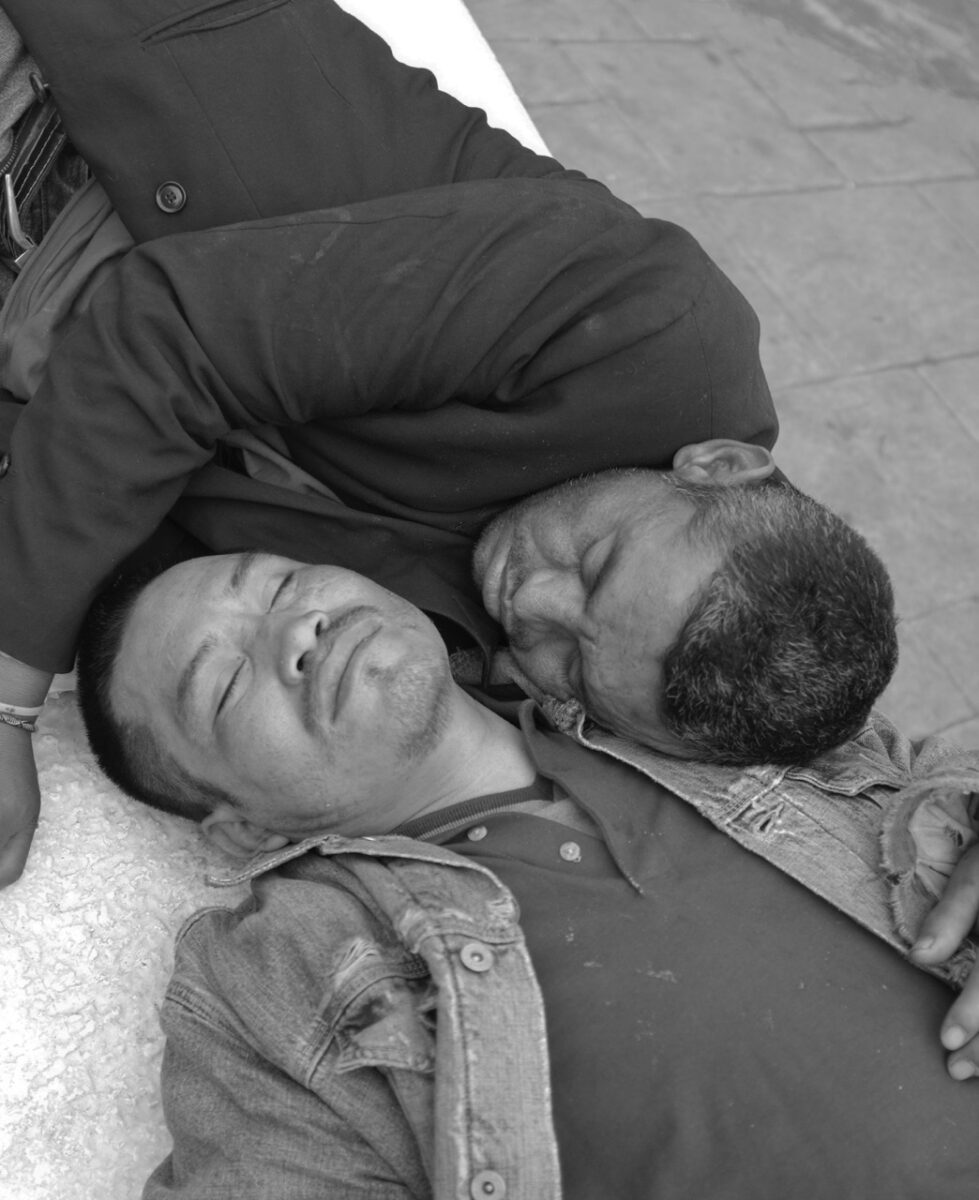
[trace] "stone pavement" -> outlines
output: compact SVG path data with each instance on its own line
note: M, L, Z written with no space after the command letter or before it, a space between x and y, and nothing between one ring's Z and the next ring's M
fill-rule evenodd
M555 157L604 181L647 215L671 219L692 231L752 301L762 321L762 356L782 420L777 459L792 480L850 520L882 554L894 578L901 619L901 663L880 707L914 737L937 731L979 749L979 3L963 0L466 0Z

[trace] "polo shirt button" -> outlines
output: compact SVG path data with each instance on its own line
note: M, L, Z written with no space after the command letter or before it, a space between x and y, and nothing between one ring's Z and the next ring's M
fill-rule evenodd
M483 1170L473 1176L470 1186L470 1196L475 1200L503 1200L506 1194L506 1184L503 1178L499 1173L489 1170Z
M467 838L471 841L479 841L486 837L488 832L487 827L483 825L479 825L471 828L467 831Z
M0 478L4 477L9 471L11 464L11 457L9 453L3 453L0 457Z
M156 203L160 210L166 213L173 214L183 209L187 201L187 194L182 185L173 181L166 181L158 187L155 197Z
M582 855L581 849L579 844L573 841L562 843L559 850L561 858L568 862L575 863L581 861Z
M460 952L460 959L464 966L471 971L478 973L483 973L489 971L493 965L494 959L492 950L483 943L471 942L463 946Z

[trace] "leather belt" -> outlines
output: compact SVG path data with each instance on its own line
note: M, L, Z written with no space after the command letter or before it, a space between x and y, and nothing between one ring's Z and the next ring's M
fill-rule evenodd
M18 122L12 147L0 165L2 188L0 192L0 259L16 273L37 244L22 225L22 217L50 174L67 140L57 108L44 83L37 75L31 75L31 81L35 94L35 101Z

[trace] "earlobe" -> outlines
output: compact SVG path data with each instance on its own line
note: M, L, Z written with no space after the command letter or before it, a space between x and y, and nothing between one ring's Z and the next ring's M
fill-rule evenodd
M274 833L250 821L230 804L221 804L201 822L202 832L212 843L229 855L240 858L249 858L257 853L280 849L290 843L290 839L285 835Z
M760 481L770 476L776 470L772 454L764 447L728 439L713 439L682 447L673 458L673 472L686 482L724 486L737 485Z

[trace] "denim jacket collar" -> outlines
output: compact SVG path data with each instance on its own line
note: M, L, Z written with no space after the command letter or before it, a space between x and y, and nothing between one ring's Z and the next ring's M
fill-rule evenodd
M341 855L363 855L369 858L400 859L425 862L480 872L491 879L496 879L486 868L439 845L394 835L349 837L328 833L314 835L276 850L256 854L236 870L208 876L208 884L217 887L235 887L250 881L308 853L314 852L326 857Z

